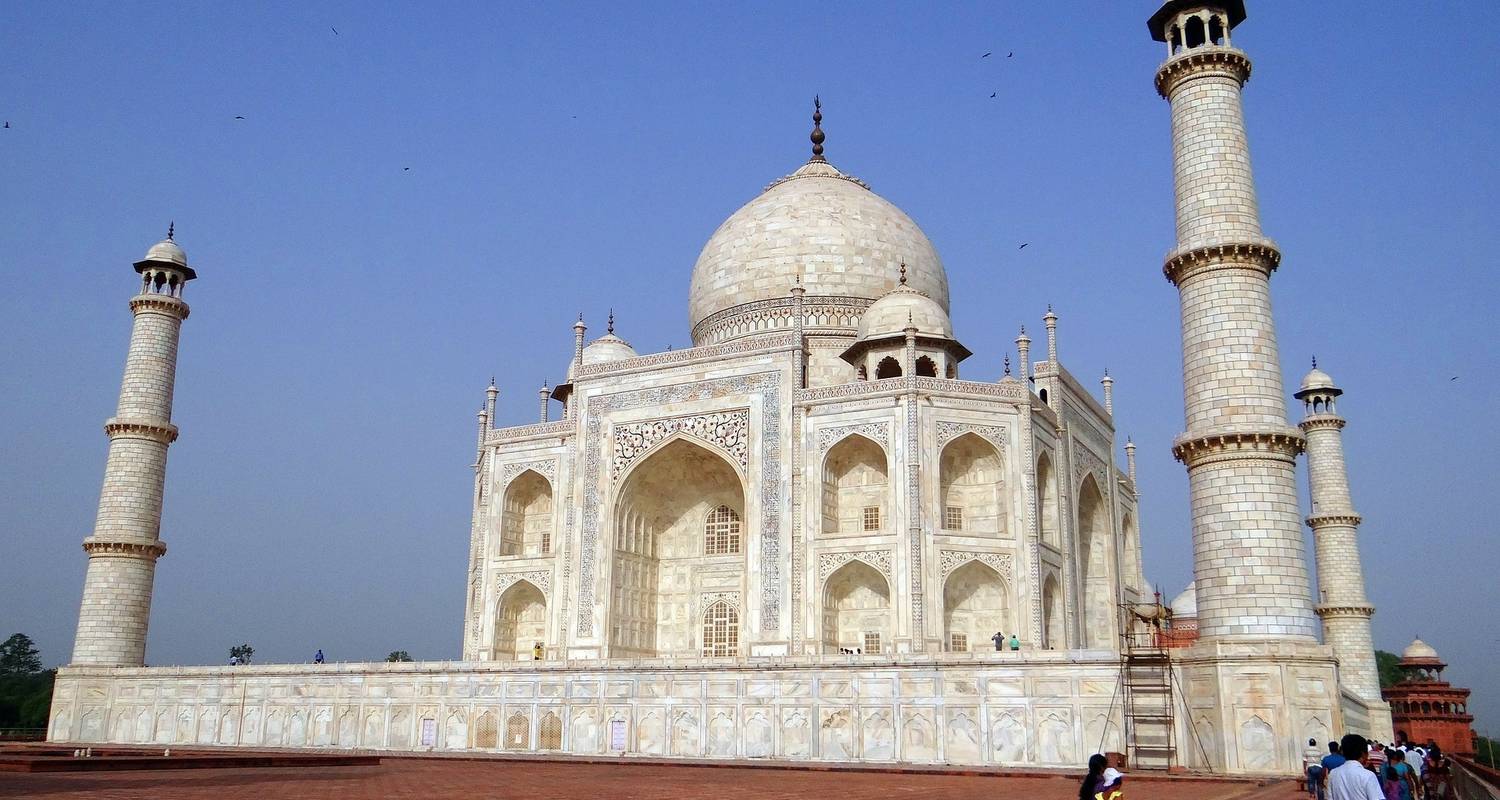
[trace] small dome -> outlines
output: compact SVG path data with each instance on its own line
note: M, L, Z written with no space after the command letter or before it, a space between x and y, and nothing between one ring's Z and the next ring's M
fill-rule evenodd
M1336 389L1333 379L1325 372L1315 367L1306 374L1302 380L1300 390L1302 392Z
M1436 661L1440 659L1436 650L1418 638L1405 648L1402 653L1402 661Z
M879 298L861 316L856 333L858 341L901 333L909 326L915 327L921 335L953 339L951 322L942 305L927 295L903 284L896 289Z
M1171 601L1170 606L1174 617L1181 618L1196 618L1198 613L1196 599L1196 581L1189 583L1185 589Z
M629 343L611 333L595 340L585 347L582 354L582 361L584 365L600 364L634 358L638 356Z
M821 161L812 161L771 185L729 217L707 241L693 269L689 300L690 324L694 326L715 313L756 301L786 298L799 277L809 301L817 297L877 299L895 287L896 266L903 261L909 266L911 286L931 296L942 309L948 307L948 285L944 268L931 242L911 218L858 180Z
M188 267L188 261L184 250L171 239L165 239L150 247L142 261L156 261L173 263L183 268Z

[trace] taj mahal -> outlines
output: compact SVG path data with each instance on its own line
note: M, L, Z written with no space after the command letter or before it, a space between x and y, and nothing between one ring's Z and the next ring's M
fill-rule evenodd
M1390 741L1390 712L1378 688L1365 592L1332 378L1314 368L1295 394L1305 413L1289 423L1269 288L1282 254L1261 228L1240 96L1252 66L1230 35L1246 17L1240 0L1170 0L1147 23L1164 56L1154 84L1171 109L1176 234L1161 269L1180 293L1185 428L1170 446L1190 482L1194 586L1169 606L1154 598L1142 562L1134 443L1117 436L1111 382L1070 373L1052 307L1015 338L1018 360L996 381L967 377L968 350L950 320L949 280L935 246L905 212L825 155L821 108L814 109L810 156L727 217L704 245L690 274L691 348L638 354L611 317L602 336L578 320L565 382L539 392L535 424L497 427L498 388L490 384L477 417L472 510L461 659L447 662L144 667L154 569L166 550L159 531L180 327L189 314L183 288L197 276L173 233L138 260L132 335L117 412L105 425L110 444L71 664L59 670L48 738L55 741L598 755L1076 767L1097 751L1127 753L1132 767L1181 766L1224 773L1295 773L1304 741L1357 731ZM1306 456L1313 515L1302 515L1295 471ZM1318 586L1311 582L1303 525L1313 529ZM1163 643L1191 623L1197 635L1183 647Z

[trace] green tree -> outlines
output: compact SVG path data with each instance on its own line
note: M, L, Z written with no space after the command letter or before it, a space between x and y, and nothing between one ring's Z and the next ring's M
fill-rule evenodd
M254 648L247 643L236 646L232 646L229 651L231 659L237 659L240 664L249 664L254 652Z
M0 643L0 675L29 675L43 671L38 651L30 637L22 633L14 633L4 643Z
M1480 735L1476 737L1476 749L1475 762L1492 768L1500 768L1495 765L1500 762L1500 743L1488 737Z
M397 650L389 653L385 659L386 662L413 662L414 660L406 650Z
M1375 651L1379 681L1381 688L1388 688L1400 682L1403 674L1399 666L1400 656L1380 649Z

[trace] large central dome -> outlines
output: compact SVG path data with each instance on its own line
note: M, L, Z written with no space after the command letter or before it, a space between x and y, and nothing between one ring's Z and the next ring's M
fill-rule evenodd
M817 157L770 187L730 216L707 241L695 265L690 286L690 324L695 326L715 314L756 301L788 298L799 275L809 303L828 296L873 301L897 287L900 263L908 265L908 285L932 298L947 312L949 303L947 281L942 263L927 237L909 216L857 180Z

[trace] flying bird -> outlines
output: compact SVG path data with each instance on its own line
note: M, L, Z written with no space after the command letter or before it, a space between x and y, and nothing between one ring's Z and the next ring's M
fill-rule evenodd
M1008 53L1007 58L1013 58L1014 54L1014 52L1012 51Z
M403 171L410 171L411 168L409 167L405 167L404 166Z
M340 35L336 28L331 26L330 25L332 32L336 35Z
M1458 376L1453 376L1455 377L1450 378L1450 382L1459 380Z
M1028 243L1024 243L1019 246L1018 250L1021 249L1025 249L1028 245L1029 247L1029 241Z
M247 119L245 117L240 115L235 115L234 119L239 120L243 120Z
M982 58L987 58L991 56L993 52L987 52L980 57Z
M11 128L10 124L7 119L4 123L4 128L7 129Z
M990 95L990 98L996 98L997 96L997 92L995 92Z

